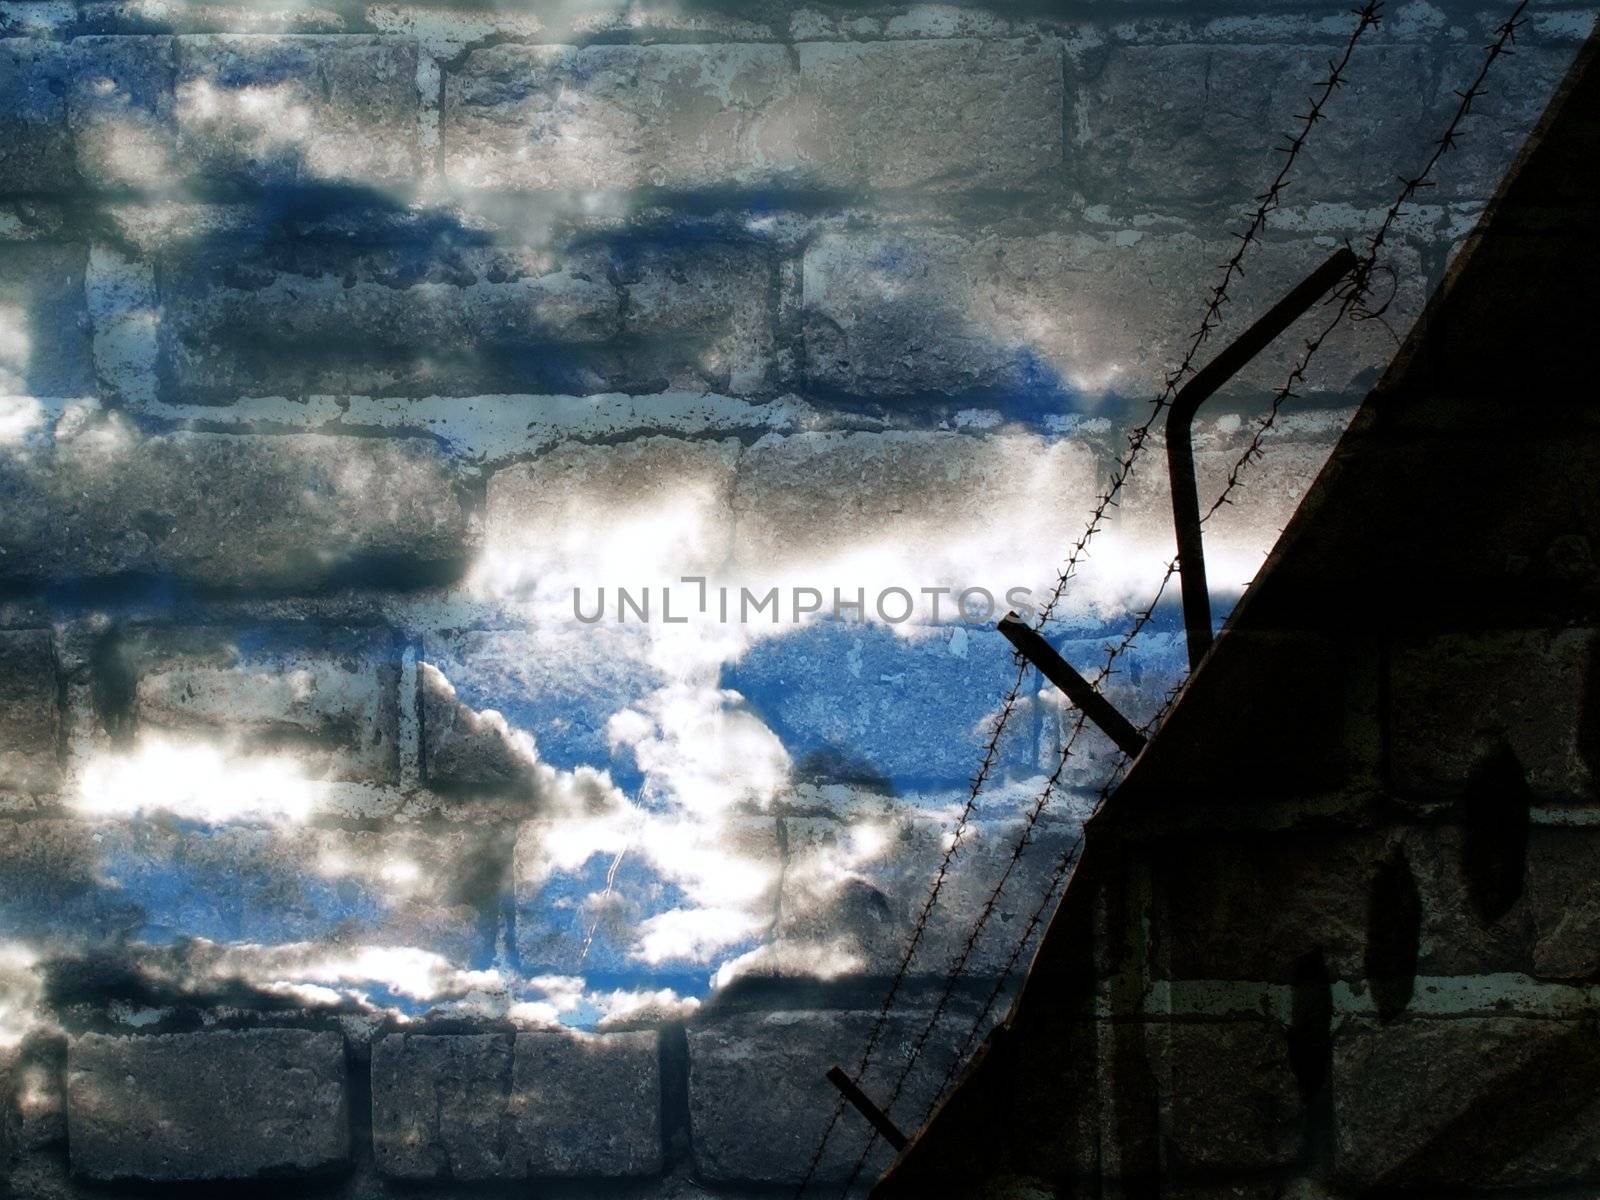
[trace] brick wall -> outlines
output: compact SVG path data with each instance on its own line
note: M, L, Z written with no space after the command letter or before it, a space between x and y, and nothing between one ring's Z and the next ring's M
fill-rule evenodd
M1057 13L992 6L260 5L8 0L0 5L0 1072L8 1101L0 1145L15 1195L208 1179L294 1176L297 1189L381 1193L410 1181L563 1179L574 1195L776 1194L800 1174L832 1098L821 1072L855 1056L911 924L1010 666L998 634L918 613L906 626L828 621L791 629L575 623L566 590L677 580L856 588L1045 584L1189 329L1245 206L1278 165L1271 148L1349 28L1343 5L1230 5L1170 12L1086 2ZM1402 223L1389 316L1339 336L1245 496L1209 533L1219 593L1238 594L1435 284L1589 25L1582 5L1545 5L1437 188ZM1236 326L1375 220L1396 174L1415 165L1499 11L1409 2L1371 36L1229 309ZM1008 848L1025 797L1057 757L1063 714L1044 692L1029 695L887 1044L899 1062ZM1093 654L1171 552L1163 489L1152 473L1136 479L1067 613L1069 647ZM1107 754L1082 754L997 931L979 946L972 996L985 994L1054 858L1074 837ZM1217 487L1293 351L1292 334L1213 403L1198 437L1203 490ZM1167 614L1118 688L1130 710L1153 707L1182 666L1181 636ZM822 1174L847 1173L862 1140L853 1124ZM971 998L929 1056L959 1044ZM1581 669L1566 644L1548 648L1555 670ZM927 1100L920 1072L898 1118Z

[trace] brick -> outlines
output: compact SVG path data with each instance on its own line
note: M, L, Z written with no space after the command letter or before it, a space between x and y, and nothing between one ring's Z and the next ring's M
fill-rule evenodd
M342 1036L293 1030L254 1030L126 1038L88 1034L74 1040L69 1051L68 1114L71 1160L75 1171L96 1179L138 1178L163 1181L246 1178L266 1172L305 1171L332 1167L345 1161L350 1150Z
M1456 796L1471 778L1484 752L1503 740L1520 763L1533 796L1543 800L1593 799L1596 792L1595 765L1585 751L1584 681L1593 676L1594 633L1586 630L1538 631L1504 630L1407 639L1395 648L1392 671L1394 769L1399 787L1425 797Z
M471 1179L648 1175L661 1169L659 1052L655 1032L587 1035L559 1031L501 1036L390 1035L375 1042L373 1053L374 1148L380 1171L391 1177L409 1179Z
M510 850L493 831L450 830L340 831L293 825L208 825L157 819L142 820L33 820L11 826L0 856L7 873L0 887L0 907L9 928L64 945L95 944L131 928L165 940L188 937L261 946L322 943L275 960L271 955L243 972L246 983L304 982L330 986L363 984L354 947L372 946L426 951L463 965L478 958L486 940L484 914L498 912L497 891ZM350 960L351 978L327 978L317 962ZM204 989L204 978L178 982Z
M394 1034L375 1040L372 1050L373 1149L378 1168L387 1177L407 1179L487 1179L505 1174L508 1126L506 1118L511 1086L513 1038L505 1035L438 1036Z
M31 38L0 38L0 194L57 191L74 183L71 141L66 118L65 87L70 68L68 48L61 44Z
M477 710L491 709L502 714L512 728L532 735L541 759L565 771L583 765L605 765L613 754L606 726L612 715L652 694L666 679L648 659L649 647L642 626L607 623L590 627L562 622L525 630L445 631L425 637L423 653L454 689L458 700ZM584 595L585 612L590 611L595 596L590 589ZM428 767L431 778L438 764Z
M548 576L582 584L586 611L592 611L593 588L610 583L636 590L644 584L678 580L681 575L708 574L726 558L732 536L731 494L739 444L736 438L700 442L654 435L614 446L561 445L534 460L497 471L488 483L487 536L491 568L506 587L528 586Z
M852 395L1044 396L1074 400L1145 399L1160 392L1165 372L1182 357L1200 307L1232 247L1189 234L1130 231L1107 235L1057 232L1026 236L889 231L825 233L808 245L804 261L805 342L809 385ZM1237 322L1264 312L1331 254L1334 245L1303 239L1264 248L1233 292L1228 314ZM1319 354L1301 392L1343 392L1364 387L1393 352L1391 335L1370 322L1336 330ZM1287 332L1230 383L1227 394L1263 396L1280 386L1310 333L1328 319L1318 311ZM1398 334L1410 326L1424 300L1424 274L1414 251L1396 248L1399 287L1387 318Z
M422 663L418 669L419 708L423 733L423 768L428 785L438 791L492 794L528 793L535 787L537 751L530 738L511 728L499 714L491 710L482 714L460 701L446 678L432 664Z
M55 658L50 630L0 630L0 791L44 792L52 790L57 781L59 740L61 723Z
M363 394L368 395L589 394L603 391L656 392L669 389L766 392L773 358L770 307L773 271L764 249L703 242L577 243L558 249L483 245L483 235L446 217L426 228L399 231L399 244L358 247L338 238L301 238L262 246L219 235L197 249L184 245L160 258L163 354L169 398L223 404L243 395Z
M219 738L242 753L285 754L293 758L308 777L365 782L397 782L399 777L399 647L393 634L383 630L190 627L140 630L124 636L120 645L129 669L137 673L134 695L136 729L145 736Z
M308 184L334 181L358 184L411 184L421 167L417 48L412 40L361 36L202 36L179 37L174 111L184 172L210 181L232 177L252 184Z
M798 967L829 977L840 975L889 976L896 972L943 855L950 828L948 817L919 816L845 822L817 817L786 817L784 823L788 853L772 956L780 974ZM943 889L912 967L913 974L942 978L956 958L1022 835L1022 821L974 821ZM1008 965L1022 931L1057 866L1076 840L1077 827L1048 817L1038 825L964 969L972 979L998 975ZM1026 950L1018 961L1030 961Z
M433 443L419 439L346 438L317 435L254 436L187 433L143 437L115 417L83 419L69 413L49 445L0 459L0 483L11 498L0 514L0 536L7 548L0 575L6 581L65 581L133 573L169 574L199 586L228 589L310 587L348 576L369 583L388 580L433 581L459 572L476 539L453 476Z
M756 715L781 738L801 780L865 784L890 793L961 786L983 753L992 714L1017 676L1008 643L994 630L975 627L916 629L858 624L852 619L819 621L757 643L739 660L723 670L723 685L739 691ZM1037 730L1027 711L1008 727L997 764L999 777L1034 772ZM867 603L872 605L877 592L869 589Z
M1005 584L1026 584L1057 565L1056 548L1040 560L1040 542L1057 542L1061 515L1087 513L1099 482L1094 450L1082 442L1010 435L978 436L953 433L895 432L889 433L805 433L761 438L740 460L733 502L738 514L735 553L740 570L758 577L810 570L838 555L841 544L880 543L886 555L898 550L916 564L920 577L874 581L903 587L997 585L995 579L971 578L971 562L947 563L938 549L953 536L983 545L993 561L1003 561L1014 574ZM950 620L955 601L945 599L940 620ZM820 588L842 579L802 580Z
M1050 39L1003 40L943 39L865 43L801 42L798 47L801 87L795 122L796 155L819 180L834 188L1015 188L1048 182L1062 167L1062 64L1059 44Z
M838 1096L825 1076L830 1066L855 1062L873 1024L873 1014L860 1012L778 1012L703 1019L689 1026L689 1104L697 1176L711 1183L795 1184L802 1178ZM907 1125L915 1123L971 1021L954 1015L934 1030L900 1101L889 1115ZM890 1022L862 1086L869 1096L887 1098L913 1039L922 1031L926 1017L909 1013ZM840 1124L813 1176L816 1183L839 1183L849 1176L866 1140L865 1126ZM877 1177L893 1158L880 1141L865 1168L867 1178Z
M1411 1019L1384 1026L1366 1019L1352 1020L1336 1033L1334 1047L1335 1167L1341 1182L1358 1186L1464 1188L1570 1185L1600 1178L1600 1108L1593 1099L1600 1066L1594 1024L1511 1017L1461 1017L1441 1020Z
M1267 184L1278 165L1275 152L1327 72L1328 55L1321 49L1289 45L1180 45L1118 45L1070 92L1070 158L1085 191L1093 202L1146 205L1164 202L1241 204ZM1464 86L1481 61L1481 46L1471 40L1439 49L1433 44L1399 44L1363 47L1364 64L1329 105L1330 118L1309 141L1295 169L1294 194L1323 200L1346 199L1369 205L1392 200L1397 177L1420 170L1457 101L1451 90ZM1536 48L1514 77L1508 72L1491 89L1493 112L1475 105L1470 139L1438 169L1436 199L1488 198L1545 104L1571 52Z
M790 158L787 118L796 80L785 48L776 45L534 46L507 44L474 50L446 78L441 130L446 175L459 185L491 189L629 189L646 186L689 189L758 182Z
M83 183L90 188L165 188L182 175L174 111L176 52L172 37L92 36L73 40L74 67L67 105L76 164Z
M1222 1023L1166 1023L1153 1028L1150 1037L1170 1076L1162 1089L1162 1127L1167 1143L1170 1168L1176 1171L1258 1171L1292 1164L1299 1156L1304 1111L1288 1055L1288 1042L1282 1027L1267 1022L1253 1020Z
M91 394L94 386L89 318L83 289L87 248L77 244L7 244L0 256L0 395L70 397Z
M775 821L763 816L666 820L654 828L636 811L620 810L609 796L594 794L580 775L574 797L589 804L524 822L518 834L513 869L518 954L523 970L536 973L640 975L654 968L669 973L711 968L755 949L771 930L776 917L782 854ZM688 807L701 798L679 798Z
M1370 885L1384 852L1384 843L1372 837L1263 837L1217 839L1177 838L1155 863L1154 876L1158 894L1166 896L1167 965L1175 979L1238 979L1290 982L1296 961L1310 949L1320 948L1334 979L1363 979Z
M583 1036L555 1032L521 1033L516 1039L511 1108L516 1140L511 1160L518 1173L534 1176L631 1176L655 1174L662 1167L660 1059L655 1031Z
M1552 828L1532 830L1527 855L1526 900L1534 936L1531 973L1540 978L1590 980L1600 973L1600 883L1593 868L1597 834L1593 830Z

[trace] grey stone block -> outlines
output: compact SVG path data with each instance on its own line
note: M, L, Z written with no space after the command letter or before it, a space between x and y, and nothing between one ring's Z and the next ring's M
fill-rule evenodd
M244 395L363 394L367 395L586 394L605 391L654 392L671 389L763 392L770 387L772 266L762 248L695 242L605 245L595 242L552 248L483 245L482 234L445 222L399 233L396 244L360 247L337 238L304 238L265 245L221 236L197 248L180 246L162 257L159 273L166 386L173 399L224 404Z
M173 38L161 36L93 36L74 40L72 85L67 102L75 159L80 176L88 188L161 190L172 186L182 178L174 110L176 56Z
M373 1052L374 1143L379 1169L390 1177L411 1179L633 1176L653 1174L661 1169L659 1052L655 1032L591 1035L555 1031L504 1036L391 1035L376 1042Z
M630 189L644 186L689 189L757 182L787 165L790 134L784 121L797 82L787 52L777 45L535 46L507 44L474 50L446 78L441 132L447 177L466 187L493 189Z
M139 1178L160 1181L248 1178L266 1172L306 1171L330 1168L346 1160L349 1144L343 1041L339 1034L286 1030L255 1030L126 1038L89 1034L73 1040L68 1061L68 1121L71 1161L76 1171L95 1179Z
M659 670L650 663L647 631L642 625L608 623L593 626L553 623L527 630L445 631L424 638L423 654L454 690L458 701L478 710L491 709L503 715L511 728L532 735L540 758L561 769L608 764L613 753L606 727L612 715L645 698L665 681ZM508 531L515 544L517 524L508 514L516 506L501 492L507 507L499 510L507 524L496 528L491 544ZM591 587L583 595L584 612L591 612L595 596ZM506 564L509 578L517 577L519 559ZM608 591L607 602L614 617L615 595ZM507 489L513 495L520 495L520 482ZM556 497L532 502L540 509ZM436 762L428 767L430 779L438 768Z
M716 971L718 965L752 950L769 934L776 918L782 851L775 820L761 816L706 817L663 828L668 835L653 843L651 826L631 814L603 806L612 798L590 790L580 774L574 794L589 804L524 822L519 831L514 861L517 947L524 970L549 973L639 975L651 969Z
M361 36L263 36L202 35L179 37L174 111L182 173L213 181L228 177L254 184L302 184L397 185L413 183L421 167L420 110L416 43L410 39Z
M0 791L48 792L57 782L61 719L55 658L49 629L0 631Z
M982 757L998 706L1017 675L1008 642L994 630L962 626L915 631L827 619L761 642L723 671L723 684L738 691L757 715L780 737L803 781L862 783L893 794L963 787ZM1008 722L994 767L997 779L1035 770L1037 730L1031 690L1025 691L1018 719Z
M145 736L221 741L240 754L287 755L309 778L393 783L399 779L399 710L400 646L388 630L193 627L136 630L123 635L118 646L127 668L135 673L132 727Z
M1234 1022L1170 1023L1153 1026L1149 1035L1154 1053L1170 1073L1162 1090L1163 1124L1171 1170L1259 1171L1289 1165L1300 1155L1304 1110L1290 1065L1286 1032L1275 1023L1251 1020Z
M695 1164L700 1178L713 1183L795 1184L802 1178L838 1096L825 1074L834 1064L853 1070L868 1036L874 1015L860 1012L777 1012L705 1019L689 1026L689 1100ZM952 1015L932 1034L901 1101L889 1114L909 1126L917 1122L971 1021ZM868 1095L885 1101L926 1018L911 1013L891 1020L862 1086ZM847 1117L837 1130L813 1178L820 1184L841 1183L850 1173L866 1142L866 1126ZM887 1166L892 1157L881 1141L866 1163L864 1177L871 1180Z
M258 436L185 433L144 437L116 418L80 420L81 413L62 420L52 441L0 458L0 479L11 498L0 515L0 540L7 546L0 577L12 581L62 581L137 572L169 573L194 584L220 588L316 587L360 566L361 578L432 580L461 570L476 538L453 476L432 443L415 439L346 438L315 435Z
M1596 764L1585 748L1584 681L1594 677L1595 636L1591 630L1505 630L1442 635L1405 641L1396 647L1392 670L1393 750L1396 779L1402 789L1427 798L1456 796L1475 772L1484 753L1503 741L1518 759L1534 797L1552 801L1592 799L1596 792Z
M1087 514L1097 490L1098 466L1093 449L1081 442L1012 435L979 436L945 432L892 432L888 433L807 433L764 437L741 456L733 502L738 514L734 551L739 568L754 579L819 568L846 547L875 543L919 564L920 577L883 581L915 591L921 586L994 584L993 580L949 576L939 551L953 537L983 546L993 558L1013 564L1018 576L1006 584L1030 585L1033 564L1023 565L1050 528L1052 535L1065 515ZM955 601L945 597L939 621L954 617ZM802 579L820 588L847 580Z
M534 460L500 470L489 479L487 498L487 546L491 566L508 588L532 587L545 577L582 583L585 613L592 611L594 587L623 586L636 594L643 585L677 581L682 575L707 575L726 559L733 533L732 489L740 447L736 438L700 442L653 435L614 446L561 445Z
M1047 183L1063 170L1062 121L1062 61L1060 45L1052 39L1003 40L939 39L864 43L801 42L797 48L801 85L794 122L796 158L819 182L838 188L1014 188Z
M1355 1186L1466 1188L1566 1185L1600 1178L1600 1105L1595 1104L1595 1080L1600 1077L1600 1040L1591 1021L1559 1021L1508 1016L1405 1020L1385 1026L1369 1020L1351 1020L1334 1037L1335 1168L1342 1183Z
M1600 878L1595 870L1596 834L1592 829L1533 829L1527 853L1526 902L1533 933L1531 973L1540 978L1590 980L1600 974Z
M631 1176L655 1174L662 1167L660 1055L655 1031L579 1036L558 1032L521 1033L516 1039L511 1106L515 1135L511 1161L518 1174L533 1176Z
M65 96L70 67L68 48L63 44L33 38L0 38L0 193L48 192L70 188L75 181Z
M0 255L0 395L47 397L88 396L94 389L90 325L84 288L87 248L80 245L41 243L20 244L4 243Z
M407 1179L488 1179L504 1174L506 1161L507 1109L511 1086L513 1039L508 1035L439 1036L394 1034L375 1040L372 1050L373 1147L378 1169L386 1176Z
M166 820L159 814L147 819L80 820L48 819L17 823L0 849L0 912L9 928L65 948L96 946L132 928L159 942L188 937L245 947L207 971L202 963L167 980L176 990L201 992L231 977L250 987L299 982L324 987L370 988L373 982L403 994L396 1003L424 1005L453 987L450 977L432 978L429 962L399 959L399 980L386 977L394 962L362 960L365 946L441 955L440 966L472 962L493 935L484 931L484 914L498 912L498 889L511 851L494 830L342 831L291 824L218 824ZM163 976L152 968L150 986Z
M1064 233L1012 236L900 231L825 233L810 244L804 258L805 337L808 381L813 387L881 397L939 394L1144 399L1159 393L1166 374L1180 360L1233 244L1184 234L1131 230L1109 235ZM1231 337L1278 300L1333 252L1334 243L1307 238L1260 247L1233 289L1221 338ZM1335 330L1315 359L1301 394L1363 389L1393 353L1393 339L1374 321ZM1246 395L1267 395L1283 383L1306 338L1326 324L1331 315L1317 308L1236 376L1228 391ZM1386 320L1401 335L1421 309L1426 280L1416 251L1396 246L1393 256L1400 281Z
M1245 204L1271 181L1281 162L1273 148L1282 145L1329 71L1326 48L1289 45L1125 45L1112 49L1072 87L1069 154L1087 195L1101 203L1149 205L1164 202ZM1458 101L1452 90L1464 86L1482 61L1482 45L1473 39L1444 46L1417 44L1365 45L1295 167L1292 195L1303 199L1347 200L1370 205L1393 199L1400 177L1420 171ZM1436 173L1435 199L1488 198L1541 111L1571 54L1565 48L1519 48L1517 70L1497 73L1463 129L1460 151L1447 157Z

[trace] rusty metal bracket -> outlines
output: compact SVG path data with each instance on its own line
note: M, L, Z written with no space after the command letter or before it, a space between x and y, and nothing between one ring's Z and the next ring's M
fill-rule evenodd
M1347 246L1334 254L1189 380L1172 400L1166 427L1166 444L1190 669L1195 669L1212 644L1211 606L1205 571L1202 531L1192 446L1192 422L1201 404L1312 306L1342 278L1354 271L1359 259Z
M1120 712L1048 644L1042 636L1013 612L1006 615L998 624L998 629L1024 657L1055 685L1122 750L1133 758L1143 749L1146 740Z
M834 1065L827 1073L827 1078L842 1094L869 1122L895 1153L900 1153L909 1143L909 1139L894 1125L889 1117L871 1101L840 1067Z

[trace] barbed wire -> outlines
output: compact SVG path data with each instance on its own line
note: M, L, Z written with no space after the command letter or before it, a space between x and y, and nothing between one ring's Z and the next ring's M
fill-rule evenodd
M1209 293L1204 313L1178 365L1169 371L1146 419L1129 434L1127 447L1112 471L1106 491L1098 497L1085 529L1074 544L1033 624L1037 630L1047 624L1118 498L1150 438L1158 417L1170 404L1185 379L1195 371L1195 358L1219 326L1234 282L1243 276L1243 259L1260 238L1272 213L1280 206L1292 172L1315 125L1324 119L1324 108L1344 82L1344 75L1361 35L1381 21L1384 0L1372 0L1352 12L1358 19L1339 57L1330 60L1328 74L1308 99L1308 110L1296 117L1300 126L1277 149L1285 158L1269 186L1256 196L1257 204L1231 256L1217 268L1223 273ZM1003 698L981 762L933 880L928 897L914 922L907 948L873 1024L852 1081L859 1085L868 1069L891 1010L922 941L955 856L966 839L977 801L997 762L999 742L1017 706L1030 668L1025 659L1017 655L1017 676ZM952 971L931 1021L914 1042L914 1048L894 1088L893 1105L955 987L1000 895L997 889L980 914L980 922L958 954L960 968ZM1024 830L1022 843L1008 862L1004 875L1008 880L1061 776L1084 721L1081 715L1048 785L1043 804L1036 803ZM847 1103L842 1095L837 1100L794 1196L799 1200L810 1185ZM873 1132L843 1190L847 1193L868 1159L877 1137ZM1095 686L1107 679L1118 652L1110 653Z
M1345 284L1334 293L1335 315L1303 343L1302 350L1227 476L1224 486L1202 518L1202 524L1231 502L1248 467L1262 458L1264 437L1274 428L1283 405L1296 396L1319 349L1345 320L1374 319L1388 304L1374 311L1365 307L1378 256L1401 210L1422 189L1433 185L1431 175L1444 155L1455 147L1460 126L1470 113L1473 102L1482 95L1488 72L1499 58L1510 55L1529 0L1520 0L1486 51L1476 79L1466 89L1454 92L1460 98L1443 135L1434 143L1434 150L1418 175L1402 179L1401 191L1368 241L1367 248ZM1030 916L980 1010L923 1114L921 1125L925 1125L961 1067L1020 960L1081 853L1081 834L1054 867L1038 906ZM1110 664L1126 651L1149 623L1173 577L1180 571L1176 556L1167 563L1152 601L1139 613L1119 644L1108 650L1107 662L1094 682L1097 689L1109 673ZM1148 738L1165 719L1185 686L1186 678L1175 683L1156 712L1139 731ZM1109 798L1131 761L1123 751L1095 801L1095 810ZM1008 866L980 915L990 913L1015 864L1015 858ZM1085 717L1080 710L1068 745L1084 727ZM1055 775L1046 783L1046 791L1054 790Z

